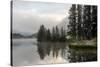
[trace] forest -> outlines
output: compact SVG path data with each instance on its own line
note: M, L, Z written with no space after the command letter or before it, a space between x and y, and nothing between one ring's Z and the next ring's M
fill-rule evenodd
M44 25L41 25L39 30L38 33L37 40L40 42L46 41L57 42L64 42L68 39L65 37L69 36L72 38L70 39L81 40L90 40L97 37L97 6L93 5L84 5L76 4L72 4L71 8L69 10L69 18L68 16L69 24L65 27L68 27L67 33L63 27L62 27L60 30L57 26L52 28L52 30L48 29L46 29Z
M85 40L83 39L88 40L89 40L93 38L96 38L97 36L97 6L93 5L79 5L73 4L69 11L70 16L69 17L69 25L68 26L69 30L68 34L71 35L74 39L81 40Z
M57 26L55 27L53 27L52 32L48 29L45 28L43 24L42 26L41 24L40 29L38 32L38 38L37 36L39 42L40 40L40 42L45 41L56 42L60 41L58 42L62 42L66 41L66 34L64 28L63 30L63 26L60 31Z

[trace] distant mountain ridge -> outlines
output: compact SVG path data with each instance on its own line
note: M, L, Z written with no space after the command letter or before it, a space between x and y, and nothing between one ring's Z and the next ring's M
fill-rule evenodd
M11 37L12 35L12 38L36 38L37 36L37 34L35 33L31 35L29 35L27 36L20 33L12 33Z

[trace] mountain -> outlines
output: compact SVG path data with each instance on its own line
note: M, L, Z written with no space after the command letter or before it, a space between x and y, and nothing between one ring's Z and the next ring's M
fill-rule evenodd
M36 38L37 37L37 33L36 33L29 35L23 35L19 33L12 33L12 38Z
M18 33L12 33L12 38L23 38L24 36Z

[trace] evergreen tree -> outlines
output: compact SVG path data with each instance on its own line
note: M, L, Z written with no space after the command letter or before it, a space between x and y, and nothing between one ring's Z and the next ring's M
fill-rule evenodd
M76 29L77 31L76 36L77 34L77 38L79 41L82 37L82 32L83 34L82 29L82 25L83 27L82 22L82 5L79 5L78 3L77 8L77 17L76 15L77 19L77 24L76 22L77 29Z
M51 34L49 28L47 31L47 41L50 41L51 39Z
M53 26L52 31L52 41L55 41L55 28Z
M84 34L86 39L90 39L91 35L91 34L90 31L91 33L90 27L91 29L91 9L90 5L84 5L84 30L85 34Z
M92 38L97 36L97 10L97 6L86 5L82 6L84 5L78 5L80 4L77 5L73 4L69 11L69 15L70 13L69 18L69 23L68 27L69 31L68 34L69 34L74 38L79 40L82 39L92 39ZM96 33L94 33L95 31Z
M56 37L56 39L54 40L59 41L59 36L60 36L58 27L56 26L55 30L56 32L55 36L56 35L55 39Z
M76 39L76 4L72 4L72 6L69 11L69 21L68 30L69 28L68 34L72 36L72 37Z
M91 39L95 37L97 37L97 6L92 5L94 6L88 5L84 5L84 27L86 39Z
M92 22L91 27L92 25L91 32L92 30L91 34L92 32L92 37L97 37L97 6L93 5L94 6L91 6L92 11L91 16L92 14L91 20Z
M41 41L45 41L46 39L46 30L44 26L45 25L41 25L39 30L38 33L37 40L41 42Z
M65 31L62 26L61 30L60 41L65 41L66 40L66 36Z
M48 30L43 26L45 25L41 25L39 31L38 32L37 41L42 42L53 41L51 42L64 41L66 40L65 29L64 31L63 26L60 31L57 26L52 28L52 34L48 28Z

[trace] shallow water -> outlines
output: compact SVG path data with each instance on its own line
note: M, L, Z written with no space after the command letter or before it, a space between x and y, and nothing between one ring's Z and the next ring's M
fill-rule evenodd
M31 65L44 64L50 64L63 63L78 62L92 61L96 61L97 59L96 50L92 49L94 50L86 49L82 50L84 49L78 49L78 50L71 48L69 48L68 43L58 43L60 42L53 43L49 42L43 43L38 43L36 39L14 39L12 40L13 48L13 65L16 66L27 66Z

